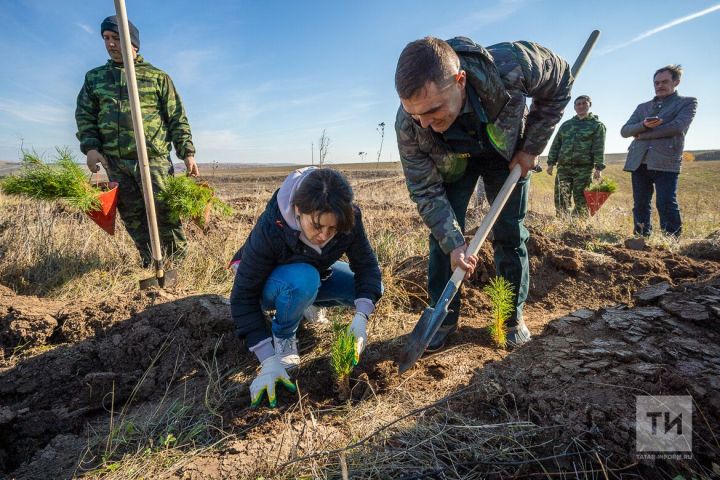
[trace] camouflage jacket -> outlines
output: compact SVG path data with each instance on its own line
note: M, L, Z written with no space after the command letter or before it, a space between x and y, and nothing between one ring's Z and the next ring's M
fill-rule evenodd
M126 159L137 159L137 154L124 66L110 60L104 65L89 71L77 99L77 105L75 114L81 151L85 154L90 150L95 149L106 155ZM179 159L195 154L189 124L180 98L170 78L166 73L146 62L139 54L135 62L135 68L148 154L149 158L168 157L172 141Z
M487 120L486 129L489 138L497 152L509 161L518 149L538 156L544 149L569 100L573 79L567 62L549 50L537 44L525 41L499 44L484 48L462 36L447 41L459 55L462 69L467 72L467 80L477 94L485 112L477 112L481 120ZM430 129L424 129L407 114L401 106L398 111L395 126L401 160L411 198L417 205L419 213L444 251L448 253L464 243L464 238L445 193L443 183L456 181L464 174L467 160L464 156L451 153L441 136ZM533 100L529 113L526 107L526 99L529 95Z
M604 149L606 128L596 115L591 113L583 119L576 116L561 125L550 149L547 162L548 166L558 165L560 167L590 167L594 165L596 169L601 170L605 168L604 161Z

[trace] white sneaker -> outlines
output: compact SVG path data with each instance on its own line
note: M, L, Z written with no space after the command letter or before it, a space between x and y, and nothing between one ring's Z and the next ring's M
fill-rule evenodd
M303 318L307 321L311 323L329 323L325 312L325 308L309 305L311 306L307 307L303 313Z
M286 339L277 338L273 334L273 342L276 355L279 359L281 364L288 372L298 367L300 363L300 357L298 352L296 335Z

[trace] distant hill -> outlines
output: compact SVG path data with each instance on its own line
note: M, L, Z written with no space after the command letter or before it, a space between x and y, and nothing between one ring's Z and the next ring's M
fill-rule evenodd
M685 152L692 153L695 157L695 161L707 161L720 160L720 150L690 150ZM605 153L605 164L613 164L624 163L628 153L624 152L622 153ZM547 159L547 156L541 156L541 163L545 163Z
M222 173L230 171L238 173L238 170L256 170L259 168L280 168L295 167L299 168L304 165L286 163L200 163L199 166L203 175L210 175L214 168L216 173ZM716 149L710 150L693 150L687 151L695 156L695 161L716 161L720 160L720 150ZM4 160L0 160L0 177L8 175L19 169L22 165L18 162L13 162ZM608 164L617 164L624 163L626 157L626 153L609 153L605 155L605 162ZM339 164L331 163L327 166L339 168L343 165L364 165L369 169L373 169L378 165L374 162L365 162L363 163ZM184 163L175 163L176 173L184 172L185 168ZM546 164L547 156L541 156L541 164ZM388 162L383 162L383 166L387 167ZM400 162L389 162L389 164L396 163Z

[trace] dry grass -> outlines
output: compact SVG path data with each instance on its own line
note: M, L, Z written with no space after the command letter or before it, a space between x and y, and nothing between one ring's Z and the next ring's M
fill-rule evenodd
M602 174L618 181L618 191L611 196L596 215L586 221L555 217L553 190L554 177L543 172L532 177L529 211L547 217L540 224L547 234L557 235L571 228L577 228L600 237L625 238L632 235L632 190L629 172L622 172L622 165L610 164ZM707 162L693 162L685 165L679 179L678 196L683 222L683 234L681 243L694 239L705 238L720 227L720 198L711 194L720 181L720 162L716 161ZM650 243L657 246L665 245L672 248L679 248L678 242L657 232L651 238ZM658 232L659 222L656 209L653 207L653 224Z
M85 217L55 203L19 200L12 197L0 196L0 274L0 282L21 293L67 299L89 295L108 296L134 291L138 280L149 275L141 269L139 257L124 229L119 227L115 237L109 237ZM233 220L219 223L206 235L191 226L189 255L179 268L179 291L228 294L233 279L226 267L229 260L242 243L287 168L280 172L268 170L265 179L230 175L219 183L220 196L237 210ZM365 226L385 273L388 296L402 302L391 281L394 266L410 256L426 254L427 232L408 197L398 165L391 164L374 178L366 178L373 170L349 171L358 202L363 209ZM619 165L609 165L604 174L618 180L619 188L597 215L587 220L554 217L553 178L543 173L533 176L530 200L530 223L552 237L569 230L591 234L600 242L614 242L629 237L632 230L632 203L629 176ZM680 180L679 194L685 231L680 242L656 232L649 244L677 251L690 242L707 237L720 228L720 198L710 193L720 181L720 162L693 162L686 166Z

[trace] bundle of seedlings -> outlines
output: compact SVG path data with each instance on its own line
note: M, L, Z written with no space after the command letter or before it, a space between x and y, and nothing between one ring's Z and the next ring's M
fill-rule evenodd
M330 362L331 369L335 380L335 388L337 392L339 400L344 401L350 398L350 374L354 366L355 354L355 335L344 325L338 322L333 324L333 329L335 336L333 343L331 347Z
M171 219L175 221L181 220L191 220L204 230L209 220L211 212L219 216L230 216L233 212L232 208L215 196L214 190L206 183L197 181L187 176L179 176L166 179L164 190L157 193L158 198L166 203L170 212Z
M58 157L54 163L44 163L35 153L23 152L23 167L19 173L8 177L0 181L0 190L4 193L10 195L19 195L42 200L62 200L72 207L86 213L100 209L101 205L98 195L102 192L90 184L83 169L77 164L69 150L57 148Z
M604 178L601 182L593 183L586 189L586 191L593 192L603 192L612 193L616 192L617 188L617 182L610 178Z
M492 305L491 320L488 328L491 338L496 346L504 349L507 345L507 332L506 321L510 316L514 308L513 301L514 296L512 284L504 278L499 276L490 280L489 284L482 289L489 297Z

